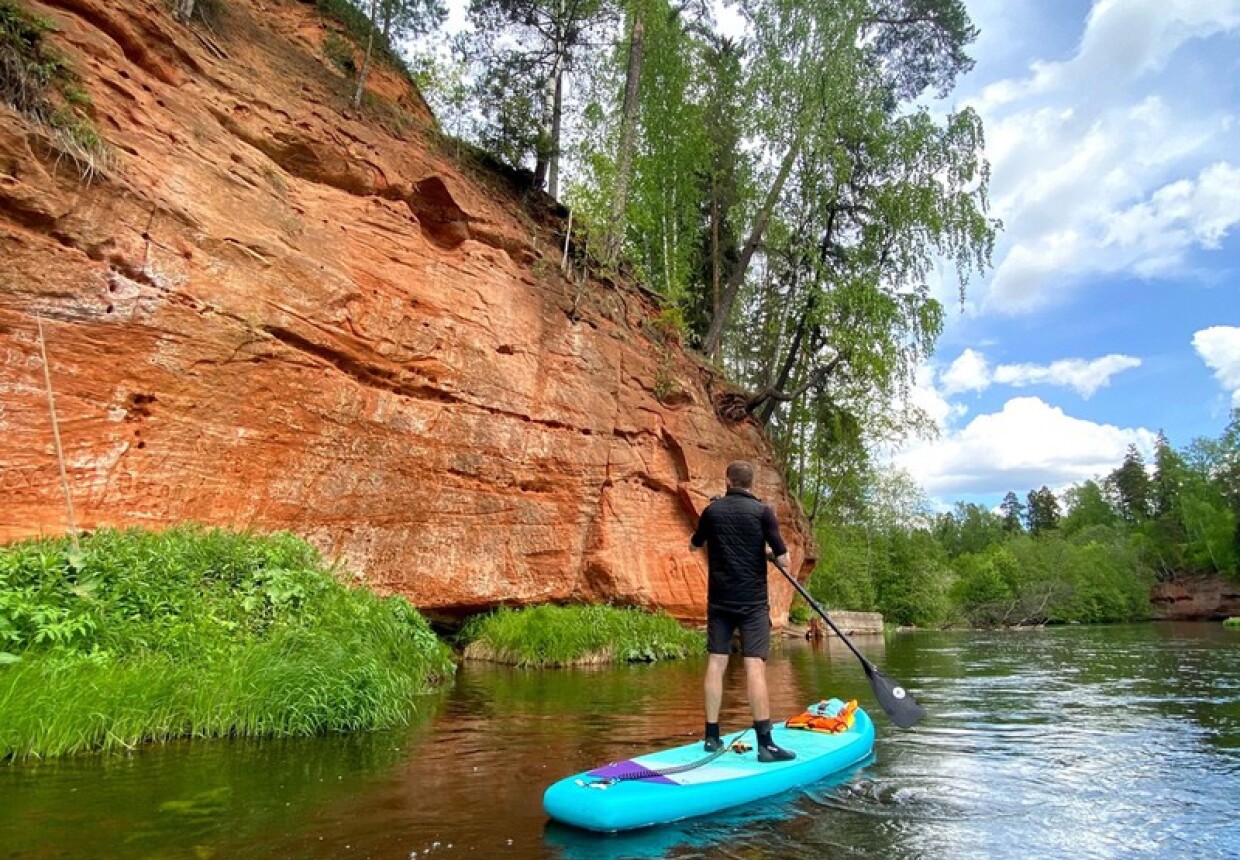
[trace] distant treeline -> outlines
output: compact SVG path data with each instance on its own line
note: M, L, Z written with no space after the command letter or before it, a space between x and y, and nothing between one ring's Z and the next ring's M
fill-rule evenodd
M972 503L958 503L950 513L926 514L918 488L903 476L876 479L866 496L866 506L818 527L822 557L809 585L812 592L833 607L881 611L889 622L927 626L962 624L982 626L1131 620L1149 616L1149 589L1155 581L1204 572L1240 579L1240 410L1232 411L1230 422L1218 438L1202 438L1177 451L1160 433L1151 467L1134 445L1110 474L1076 485L1059 495L1044 486L1021 497L1010 491L996 511Z

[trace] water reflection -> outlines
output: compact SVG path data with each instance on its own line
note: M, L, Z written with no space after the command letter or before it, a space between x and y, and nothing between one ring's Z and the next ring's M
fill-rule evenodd
M462 666L454 689L422 702L415 726L396 732L287 741L187 743L142 749L129 756L86 757L0 768L0 856L19 858L84 857L168 858L503 857L523 858L668 857L802 858L829 854L853 857L1164 856L1240 856L1240 636L1213 625L1143 625L1127 627L1051 629L1018 633L923 633L857 640L866 655L914 692L930 713L918 729L901 733L878 714L857 659L840 644L791 641L771 659L769 674L774 712L789 714L826 695L858 699L877 716L876 760L835 780L715 817L623 836L601 837L551 826L540 808L544 787L565 775L699 735L703 659L660 665L541 672L486 666ZM737 660L727 676L724 729L747 726L743 671Z

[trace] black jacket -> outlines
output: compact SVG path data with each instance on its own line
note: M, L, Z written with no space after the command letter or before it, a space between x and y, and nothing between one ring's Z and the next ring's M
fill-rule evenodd
M787 552L773 510L746 490L730 488L725 496L711 502L703 512L691 541L694 547L707 546L709 557L708 605L724 609L740 609L768 604L766 549L768 545L777 557Z

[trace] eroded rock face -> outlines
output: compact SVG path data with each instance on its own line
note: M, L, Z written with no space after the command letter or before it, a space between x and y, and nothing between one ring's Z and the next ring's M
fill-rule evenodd
M1151 600L1155 617L1162 620L1202 620L1240 617L1240 582L1231 581L1219 576L1191 576L1156 584L1151 593Z
M457 166L420 98L392 75L375 74L379 105L355 115L346 108L352 83L332 72L321 51L329 27L306 4L229 0L208 42L175 23L160 0L52 0L28 5L56 24L55 41L82 78L111 154L101 173L86 184L23 117L0 110L0 541L64 532L66 521L37 339L36 314L42 319L78 527L162 525L183 521L298 532L384 590L405 594L424 609L456 613L496 604L591 598L662 607L685 619L704 614L705 558L687 553L688 535L731 459L746 457L760 464L758 493L777 507L798 569L807 574L814 553L802 516L786 494L761 434L747 422L725 424L715 414L713 377L675 348L662 347L645 324L654 310L637 290L569 281L560 274L558 220L523 203L508 176ZM773 618L783 622L792 591L773 574Z

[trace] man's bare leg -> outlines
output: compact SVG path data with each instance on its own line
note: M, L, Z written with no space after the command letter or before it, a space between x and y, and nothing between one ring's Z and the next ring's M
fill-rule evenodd
M711 653L708 657L708 664L704 684L706 724L705 731L704 749L709 752L716 752L722 749L719 722L721 708L724 676L728 663L729 655Z
M704 685L706 722L711 723L718 723L721 709L724 676L730 655L713 653L708 655L708 663Z
M744 661L747 683L747 694L751 712L755 722L769 720L770 716L769 701L769 695L765 672L766 662L762 658L745 657Z

